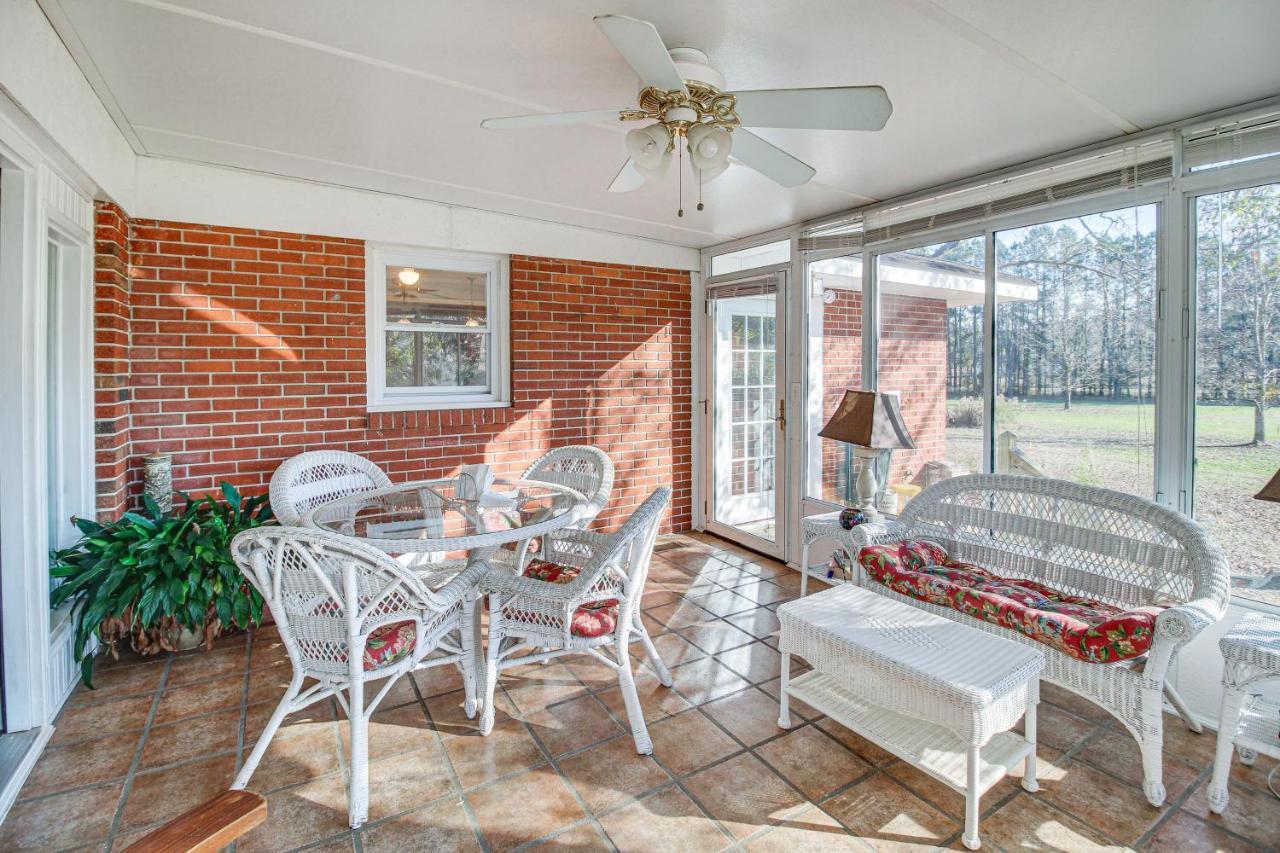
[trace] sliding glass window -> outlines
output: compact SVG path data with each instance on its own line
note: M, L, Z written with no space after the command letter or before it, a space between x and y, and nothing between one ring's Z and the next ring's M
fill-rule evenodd
M843 505L856 503L854 487L856 476L855 460L849 445L817 437L817 433L836 409L846 390L862 388L863 332L862 259L859 254L810 262L807 266L807 361L809 397L805 415L808 434L807 493L809 497Z
M1156 306L1158 279L1157 204L1148 204L996 232L997 280L1019 290L1020 298L998 298L995 348L995 468L996 472L1053 477L1151 497L1155 497L1154 450Z

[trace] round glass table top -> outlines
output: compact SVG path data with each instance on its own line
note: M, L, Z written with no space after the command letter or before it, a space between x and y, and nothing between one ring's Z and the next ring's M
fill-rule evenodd
M498 480L479 498L462 492L455 478L411 483L345 496L316 507L304 517L304 525L358 538L391 553L456 551L498 546L535 537L571 524L587 499L572 488L542 481Z

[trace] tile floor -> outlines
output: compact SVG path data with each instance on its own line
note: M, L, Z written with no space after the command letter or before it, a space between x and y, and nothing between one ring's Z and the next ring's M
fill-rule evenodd
M482 739L461 711L461 679L442 667L400 682L376 716L371 733L371 819L356 833L346 827L344 725L332 703L287 721L251 783L269 798L269 820L237 844L237 850L493 850L548 845L577 850L876 850L959 847L963 798L825 718L806 711L789 733L776 728L778 657L772 645L777 604L798 593L798 574L704 536L680 536L660 544L644 602L645 618L675 676L675 689L663 689L650 673L638 677L656 751L652 758L635 755L612 674L588 658L512 671L501 682L499 721L490 737ZM96 692L78 690L0 833L0 849L118 849L227 786L286 683L291 668L270 628L249 637L226 638L213 652L104 665ZM1230 810L1221 818L1208 814L1205 796L1214 737L1194 735L1168 717L1166 777L1170 801L1160 810L1148 806L1137 784L1138 757L1133 742L1095 705L1050 687L1041 708L1041 793L1028 795L1010 778L983 799L984 850L1135 848L1178 851L1275 849L1280 843L1280 803L1264 788L1271 761L1236 768Z

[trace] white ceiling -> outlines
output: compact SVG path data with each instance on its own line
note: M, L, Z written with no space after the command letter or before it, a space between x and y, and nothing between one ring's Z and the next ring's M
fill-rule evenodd
M467 2L290 0L39 0L84 72L140 154L230 166L497 211L701 247L1200 113L1280 93L1274 36L1280 32L1280 3L1273 0L1020 0L628 0L471 0ZM485 116L629 106L638 87L629 69L591 22L602 13L625 14L653 21L669 46L690 45L706 50L732 89L878 84L888 89L895 111L881 133L781 130L758 132L818 169L811 184L786 190L738 164L705 189L706 211L677 219L675 179L621 196L605 191L625 156L620 125L489 132L478 125Z

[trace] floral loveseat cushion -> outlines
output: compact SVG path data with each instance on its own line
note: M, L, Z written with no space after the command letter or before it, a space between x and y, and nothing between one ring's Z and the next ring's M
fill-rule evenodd
M1110 663L1139 657L1146 653L1152 642L1156 616L1164 609L1155 605L1128 610L1061 592L1032 580L1000 577L977 565L953 560L942 546L926 540L907 540L894 544L862 547L857 558L870 578L903 595L953 609L970 616L1017 631L1085 662Z
M570 630L573 635L588 638L600 637L613 632L616 626L620 606L616 599L585 604L577 608L571 622ZM557 584L569 583L579 576L581 570L577 568L539 559L533 559L524 570L523 576Z

